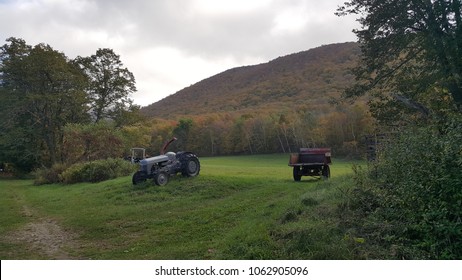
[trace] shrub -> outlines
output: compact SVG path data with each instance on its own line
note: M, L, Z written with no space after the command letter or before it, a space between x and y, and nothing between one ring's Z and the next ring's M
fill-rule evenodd
M55 164L50 168L40 168L34 171L33 175L35 176L34 183L35 185L52 184L61 182L61 173L65 171L67 167L67 165L63 164Z
M63 172L61 175L62 181L67 184L71 184L81 182L98 182L123 176L126 176L130 174L134 171L136 167L129 162L122 159L108 159L104 160L98 160L90 162L74 164Z
M459 219L462 215L462 178L460 174L462 167L462 126L459 121L454 120L442 126L431 126L409 129L400 134L384 151L379 162L367 171L357 172L356 181L356 189L353 193L349 204L350 210L355 211L356 217L362 217L361 232L371 241L388 250L387 258L440 259L460 259L462 255L462 223Z

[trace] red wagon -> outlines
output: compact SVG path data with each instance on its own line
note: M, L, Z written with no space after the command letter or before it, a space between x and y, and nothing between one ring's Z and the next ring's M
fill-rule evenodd
M331 148L300 148L299 153L294 153L290 155L289 166L293 167L293 177L295 181L300 181L302 176L318 176L322 178L328 179L330 176L330 170L329 166L331 163Z

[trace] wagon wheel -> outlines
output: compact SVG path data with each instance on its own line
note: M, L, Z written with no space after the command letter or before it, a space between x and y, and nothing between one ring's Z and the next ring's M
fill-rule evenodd
M156 176L155 174L154 180L155 184L159 186L164 186L168 183L169 179L169 175L165 172L159 172Z
M140 183L145 182L147 178L146 173L143 171L138 171L133 175L132 179L132 183L135 185L139 184Z
M198 175L200 171L200 163L198 159L195 157L192 156L188 157L185 163L182 171L182 175L186 177L194 177Z
M322 171L322 175L324 179L328 179L330 176L330 167L328 165L324 165Z
M298 166L294 166L293 169L293 175L294 181L300 181L302 176L300 174L300 167Z

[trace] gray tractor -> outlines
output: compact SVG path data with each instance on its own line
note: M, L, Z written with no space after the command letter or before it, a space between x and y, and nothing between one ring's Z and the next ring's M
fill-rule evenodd
M194 177L198 175L200 171L200 163L198 158L194 153L181 151L176 153L170 152L165 153L168 146L177 139L173 138L164 145L159 156L156 156L143 159L139 161L140 169L132 176L132 183L135 185L144 182L148 179L153 179L156 185L163 186L168 183L170 176L173 176L179 173L186 177Z

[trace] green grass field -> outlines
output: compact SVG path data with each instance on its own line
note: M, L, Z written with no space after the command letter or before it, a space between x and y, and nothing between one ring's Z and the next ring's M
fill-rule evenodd
M293 182L292 169L287 166L289 155L271 155L201 158L201 174L195 178L173 177L166 186L160 187L149 183L133 186L130 176L95 184L55 185L34 186L29 180L0 180L0 236L0 259L265 259L352 259L356 257L351 249L351 241L338 227L338 205L351 184L352 164L361 162L333 160L330 180L319 180L304 176L301 182ZM54 234L59 237L52 241L45 238ZM51 246L53 250L44 250L44 246Z

